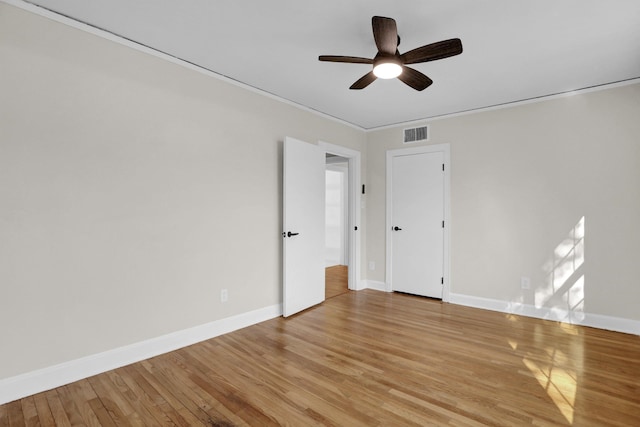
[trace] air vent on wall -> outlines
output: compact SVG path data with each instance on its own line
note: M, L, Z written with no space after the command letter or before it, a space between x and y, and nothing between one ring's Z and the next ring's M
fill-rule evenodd
M404 129L403 133L404 133L403 142L404 144L417 143L415 142L428 141L429 139L429 126L427 125L421 127Z

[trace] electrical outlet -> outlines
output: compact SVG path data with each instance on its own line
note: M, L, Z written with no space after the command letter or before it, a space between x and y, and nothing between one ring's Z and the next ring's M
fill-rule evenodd
M369 261L369 270L373 271L374 269L375 271L375 262L373 261Z
M228 301L228 290L226 289L222 289L221 291L220 298L223 303Z
M529 290L530 288L530 278L528 277L523 277L525 276L521 277L521 289L525 290Z

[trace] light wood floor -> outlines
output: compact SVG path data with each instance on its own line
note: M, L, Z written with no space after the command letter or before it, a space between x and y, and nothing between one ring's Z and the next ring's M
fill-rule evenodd
M417 297L366 290L339 295L314 308L288 319L277 318L192 346L11 403L0 407L0 425L204 425L213 426L324 425L347 426L503 425L640 426L640 337L468 308Z
M325 270L325 298L329 298L349 292L348 285L348 266L342 265L337 265L335 266L327 267Z

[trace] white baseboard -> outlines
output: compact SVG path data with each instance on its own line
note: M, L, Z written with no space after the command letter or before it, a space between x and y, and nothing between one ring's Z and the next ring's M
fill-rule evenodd
M205 324L93 355L8 378L0 380L0 405L92 376L181 348L258 323L277 317L282 315L282 305L278 304Z
M359 280L355 288L351 290L359 291L367 288L367 281L365 280Z
M532 305L465 295L451 293L449 296L449 302L455 304L501 312L578 325L592 327L636 335L640 335L640 321L590 313L582 312L572 312L560 309L543 307L539 308Z
M365 280L364 282L366 283L365 288L384 292L390 292L390 291L387 287L385 282L376 281L372 280Z

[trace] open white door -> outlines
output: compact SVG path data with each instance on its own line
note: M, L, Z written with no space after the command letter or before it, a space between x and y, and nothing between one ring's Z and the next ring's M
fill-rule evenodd
M287 137L284 142L283 161L283 315L287 317L324 301L325 297L324 257L325 241L325 151L317 146Z

